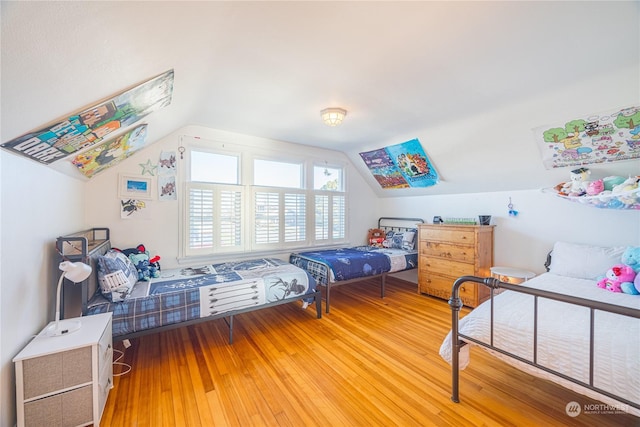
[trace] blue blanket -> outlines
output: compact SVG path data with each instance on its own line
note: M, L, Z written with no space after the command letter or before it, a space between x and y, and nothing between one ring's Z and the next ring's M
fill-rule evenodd
M313 251L300 253L300 255L328 265L330 266L336 281L339 281L362 277L375 275L390 271L391 267L391 263L388 256L378 251L374 248L366 246L359 246L361 247L345 248L334 250Z

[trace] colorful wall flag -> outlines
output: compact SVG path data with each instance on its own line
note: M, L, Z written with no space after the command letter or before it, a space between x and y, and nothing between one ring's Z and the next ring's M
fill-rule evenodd
M170 70L138 86L123 92L103 103L95 105L88 109L75 113L59 122L26 134L2 144L3 148L20 154L44 164L49 164L76 152L101 142L105 136L133 124L150 113L170 104L172 96L174 72Z
M376 180L385 189L432 186L438 183L438 175L423 149L418 139L414 139L403 143L367 152L359 153Z
M573 167L581 165L627 160L640 158L640 106L629 107L581 117L577 117L554 124L543 126L533 129L534 135L541 152L544 166L548 169L569 166Z

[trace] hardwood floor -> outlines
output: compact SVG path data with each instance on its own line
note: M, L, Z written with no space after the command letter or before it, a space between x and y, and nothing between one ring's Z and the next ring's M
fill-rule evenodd
M583 414L571 419L564 410L568 402L575 401L582 405L596 402L548 382L527 375L475 348L471 352L471 365L461 373L459 404L450 401L451 367L437 354L442 340L450 328L450 310L447 302L418 294L415 285L389 278L385 299L379 298L379 284L369 281L333 288L331 313L317 320L311 307L304 312L296 302L235 317L234 344L228 345L228 329L223 319L134 339L123 360L133 367L130 373L115 378L101 423L108 426L358 426L538 426L561 425L590 426L640 426L640 419L627 414ZM115 349L123 349L122 343L116 343Z

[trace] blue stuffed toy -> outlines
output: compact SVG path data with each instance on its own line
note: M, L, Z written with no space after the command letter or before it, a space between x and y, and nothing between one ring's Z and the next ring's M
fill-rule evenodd
M149 281L153 278L160 277L160 267L159 263L160 257L156 256L150 259L150 255L143 244L139 244L136 248L132 248L121 250L130 260L137 270L138 274L138 280Z
M621 258L621 262L631 267L637 274L640 273L640 246L636 247L629 246L623 253Z

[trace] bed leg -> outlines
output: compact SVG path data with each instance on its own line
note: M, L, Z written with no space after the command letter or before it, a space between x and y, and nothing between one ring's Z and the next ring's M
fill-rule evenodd
M462 344L458 338L458 317L460 309L463 305L461 300L458 295L458 288L454 284L454 290L451 298L448 302L451 308L452 314L452 328L451 332L452 342L452 391L451 400L456 403L460 403L459 396L459 352Z
M233 344L233 315L232 315L230 316L229 317L229 344Z
M317 290L315 296L316 310L317 314L317 318L320 319L322 318L322 298L321 291Z
M331 285L328 283L327 282L326 289L326 313L329 313L330 309L330 289Z

